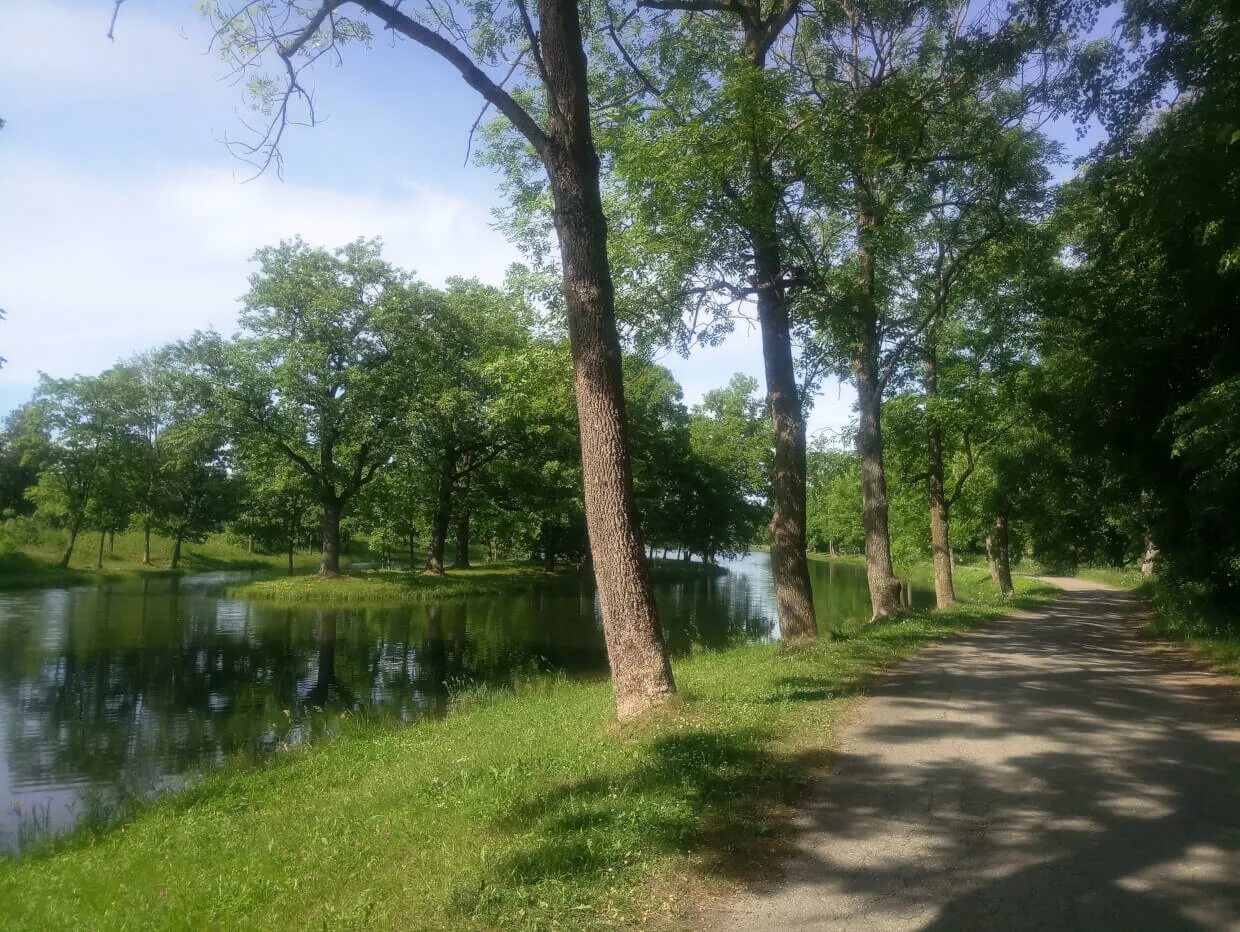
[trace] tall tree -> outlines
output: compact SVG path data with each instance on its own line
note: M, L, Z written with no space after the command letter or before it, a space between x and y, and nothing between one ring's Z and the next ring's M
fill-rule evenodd
M428 292L381 259L378 244L359 241L330 253L297 240L258 251L258 266L239 318L241 337L227 343L208 333L185 351L198 357L233 433L240 442L267 448L300 468L315 491L322 514L322 575L336 575L340 570L341 518L363 488L389 463L406 430L406 414L417 395L418 341L435 306Z
M798 185L796 127L786 107L787 81L771 67L771 52L799 11L795 2L650 0L637 4L642 16L610 9L604 29L613 83L600 107L610 128L606 140L627 230L620 247L628 261L626 285L660 313L688 314L690 331L706 310L716 318L700 337L710 342L743 308L754 307L760 332L774 449L769 537L782 638L789 644L818 637L806 552L806 434L802 395L796 376L794 294L806 284L797 259L789 256L798 238L790 233L786 198Z
M477 21L461 29L452 10L373 0L326 0L308 5L297 0L260 0L209 6L226 54L243 71L270 51L282 60L281 78L258 83L277 118L255 151L275 154L293 102L310 99L299 80L303 70L347 41L370 41L372 21L442 58L522 135L542 162L553 202L578 408L586 508L618 715L626 718L660 702L675 691L658 621L633 493L613 284L607 252L607 225L600 192L599 165L592 132L586 62L578 4L573 0L538 0L534 17L524 2L477 7ZM520 70L529 80L523 94L506 91L501 69Z

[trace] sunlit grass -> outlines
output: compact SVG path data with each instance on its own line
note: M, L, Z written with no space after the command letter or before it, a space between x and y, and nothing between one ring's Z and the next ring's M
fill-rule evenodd
M38 539L0 554L0 588L5 588L84 583L169 572L173 543L170 539L153 534L151 544L151 565L142 565L142 535L140 531L128 531L115 534L114 549L105 541L102 569L97 567L99 538L98 532L85 532L79 536L68 569L62 569L58 564L68 540L64 531L47 530L39 533ZM180 570L187 572L258 569L280 570L287 567L287 554L269 555L249 552L223 535L212 535L203 543L183 543ZM298 572L308 572L319 564L319 555L300 551L294 556L294 565Z
M534 563L498 563L463 569L449 568L445 575L425 575L421 573L395 570L371 570L327 578L306 575L259 580L232 587L228 590L229 596L289 603L312 602L320 603L395 602L434 599L460 595L499 594L546 586L579 584L590 579L589 571L569 565L551 572ZM651 571L657 581L718 574L722 569L698 563L656 560Z
M779 854L788 805L823 763L834 723L874 673L911 654L919 645L1050 596L1052 591L1024 579L1013 601L990 594L988 581L973 570L962 573L961 590L980 598L949 613L915 612L885 624L857 626L845 637L792 651L765 644L694 655L675 664L680 696L674 703L635 725L615 725L609 685L540 681L516 692L469 694L449 718L406 728L362 727L318 748L293 751L258 769L227 769L180 795L150 804L121 826L75 837L0 866L0 928L440 928L567 929L632 926L663 917L677 918L695 892L753 871L754 859Z

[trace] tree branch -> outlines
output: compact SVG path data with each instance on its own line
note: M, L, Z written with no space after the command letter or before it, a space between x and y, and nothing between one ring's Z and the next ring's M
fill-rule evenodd
M457 70L464 80L504 115L527 140L545 161L550 155L550 140L534 118L509 94L483 72L471 58L442 36L404 14L394 5L376 0L345 0L360 7L385 23L387 27L407 37L443 58Z

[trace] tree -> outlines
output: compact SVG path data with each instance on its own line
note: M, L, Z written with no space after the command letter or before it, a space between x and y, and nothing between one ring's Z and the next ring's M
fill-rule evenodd
M260 250L255 257L259 264L240 316L241 336L228 344L213 335L202 336L185 351L198 357L235 440L285 457L305 474L323 511L321 575L339 574L341 518L360 493L390 461L405 433L407 410L417 394L419 339L436 305L432 295L381 259L378 243L359 241L330 253L296 240Z
M539 0L536 23L523 2L479 9L472 43L451 19L427 10L427 21L440 23L441 33L414 16L398 2L326 0L308 5L292 0L261 0L240 5L211 5L209 12L218 27L223 52L243 71L272 51L282 60L281 80L255 83L276 121L254 149L273 159L293 102L310 99L299 80L302 70L346 41L370 41L371 21L441 57L524 137L543 164L555 211L564 300L574 364L586 508L618 715L626 718L662 701L675 690L658 623L633 493L613 284L607 253L607 226L599 187L599 162L593 142L586 66L579 9L575 0ZM487 75L485 71L514 61L531 84L516 95L504 89L506 79Z
M27 493L39 512L61 523L68 532L68 539L59 566L68 567L79 534L91 516L92 506L102 501L100 491L110 467L119 466L132 449L133 438L114 390L122 375L114 369L97 376L56 379L41 375L32 413L25 429L37 432L47 439L46 458L37 483ZM109 521L116 512L107 508Z
M614 188L626 223L619 245L627 259L624 278L631 300L648 305L654 315L688 315L694 327L705 311L717 321L700 336L708 343L729 327L739 308L754 305L762 339L767 401L773 436L770 543L781 633L786 644L818 637L806 552L806 438L802 397L795 370L793 298L805 282L789 252L798 239L791 231L785 199L798 184L797 129L786 107L787 80L770 68L772 50L799 11L796 2L699 2L695 0L648 0L637 5L644 15L624 15L608 9L605 27L612 82L603 104L610 129L604 139L613 165ZM694 334L681 336L686 346Z
M840 7L839 14L808 19L787 59L804 90L805 116L824 153L806 177L806 202L826 220L813 228L819 266L832 268L826 288L817 292L820 334L830 356L842 355L858 393L857 451L859 456L869 585L875 618L889 615L899 607L900 585L892 569L882 417L883 400L908 353L945 312L945 290L979 242L977 215L984 215L997 198L993 189L1019 181L991 169L998 158L1022 138L1021 122L1048 102L1062 58L1069 4L1049 5L1018 2L974 8L963 0L928 0L911 4L864 3ZM938 528L940 565L946 568L945 525Z
M523 425L504 416L511 407L500 402L501 395L512 386L506 381L514 368L524 364L529 335L512 296L474 281L450 280L441 310L429 323L429 338L435 363L425 374L418 417L412 422L409 440L412 455L433 475L434 492L428 516L429 544L425 568L429 574L443 574L446 543L454 510L457 521L458 566L468 566L469 530L469 485L473 476L520 442Z

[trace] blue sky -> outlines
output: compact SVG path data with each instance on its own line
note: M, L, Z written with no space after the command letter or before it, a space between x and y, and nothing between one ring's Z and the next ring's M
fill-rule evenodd
M230 333L255 248L298 234L315 244L336 246L359 236L382 236L388 258L435 284L452 275L469 275L498 284L518 253L491 226L491 209L500 202L494 174L464 161L468 133L480 101L449 67L409 43L353 49L341 67L319 67L314 80L322 126L292 129L286 137L283 181L270 174L257 178L221 142L244 132L245 94L225 80L224 63L207 51L209 32L190 2L127 0L112 43L106 38L111 0L0 0L0 147L0 304L9 314L0 325L0 413L27 400L41 370L57 376L99 371L126 356L211 325ZM680 379L690 404L740 370L762 379L757 334L741 330L720 347L697 351L687 360L669 353L662 360ZM848 420L854 395L848 386L826 385L810 418L810 431L841 426Z

